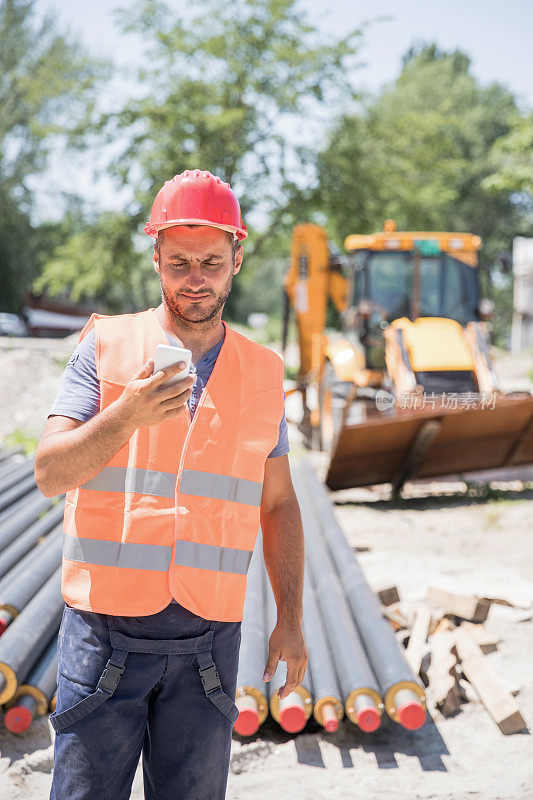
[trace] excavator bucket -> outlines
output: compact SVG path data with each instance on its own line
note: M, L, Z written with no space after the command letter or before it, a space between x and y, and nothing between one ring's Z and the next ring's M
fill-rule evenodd
M453 409L438 407L395 411L392 415L384 414L358 424L345 424L340 430L333 444L326 483L329 488L334 490L386 483L391 483L395 491L399 491L407 479L428 478L487 469L496 469L533 463L533 396L503 396L483 408L479 406Z

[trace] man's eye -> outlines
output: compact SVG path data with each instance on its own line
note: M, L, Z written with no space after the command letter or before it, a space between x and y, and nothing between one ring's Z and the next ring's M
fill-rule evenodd
M188 265L184 262L174 262L170 264L170 267L175 268L183 268L187 266Z
M221 263L219 262L208 262L204 265L209 269L216 269L221 266Z

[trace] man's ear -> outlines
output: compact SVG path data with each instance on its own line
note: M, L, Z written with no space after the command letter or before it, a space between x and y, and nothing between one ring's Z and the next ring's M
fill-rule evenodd
M157 274L160 274L159 263L159 255L155 245L154 243L153 262L153 267Z
M243 246L239 245L235 254L235 265L233 271L233 275L236 275L240 270L242 264L244 251L243 250Z

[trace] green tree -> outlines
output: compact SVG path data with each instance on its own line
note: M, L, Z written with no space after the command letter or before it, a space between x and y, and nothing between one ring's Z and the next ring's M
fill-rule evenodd
M83 217L67 216L63 223L66 234L48 259L41 274L34 280L33 289L38 293L45 290L52 296L63 296L75 302L90 301L97 304L103 313L123 313L127 309L159 303L160 293L158 280L149 260L145 258L135 249L131 217L125 213L103 213L92 222Z
M287 125L305 125L323 109L354 96L352 61L356 54L361 31L352 31L339 40L327 41L325 35L307 21L296 0L240 0L222 5L215 0L198 0L193 17L185 19L163 3L150 0L127 12L127 30L141 32L147 44L145 65L139 74L140 83L148 89L145 98L129 104L118 119L119 129L135 130L131 143L117 166L121 177L128 182L140 167L143 177L139 195L147 204L166 178L184 169L204 166L236 187L245 214L260 203L265 208L279 206L283 191L289 191L305 164L306 154L287 133Z
M497 192L523 193L525 202L531 207L533 203L533 113L526 116L518 116L513 120L508 133L495 142L492 152L492 161L495 171L484 179L484 188Z
M514 117L508 133L495 142L489 157L489 164L492 171L482 182L483 189L496 196L506 194L511 197L516 208L521 210L521 224L512 233L525 236L533 236L533 114ZM492 295L495 302L495 311L493 321L495 340L508 345L513 311L513 274L498 275L492 290ZM505 250L510 254L510 240Z
M385 218L392 216L403 229L471 231L483 236L485 259L492 260L497 252L508 247L510 238L521 223L521 212L506 189L490 192L483 182L491 170L489 156L495 143L508 133L517 110L513 94L497 83L482 87L471 73L469 58L462 52L442 52L434 44L411 49L405 57L400 77L359 113L341 117L333 131L327 147L319 158L319 184L323 210L327 214L332 232L340 239L353 232L367 233L380 228Z
M295 0L240 0L222 5L216 0L199 0L191 14L177 13L172 7L150 0L124 12L125 31L141 32L147 49L138 78L144 95L130 102L120 111L102 120L110 140L126 136L129 144L111 167L119 182L135 186L135 203L125 214L107 215L94 225L89 236L80 233L47 264L40 285L53 289L65 284L79 300L89 296L109 302L108 282L126 274L115 265L114 270L103 253L110 225L123 249L115 252L120 263L140 266L133 253L143 246L134 236L149 215L152 200L164 181L188 168L208 169L230 183L237 194L251 234L245 245L245 271L253 274L263 254L273 255L273 234L290 221L284 211L314 172L314 150L302 146L299 130L333 113L334 105L354 98L353 69L361 32L353 31L339 39L329 39L308 21ZM129 308L144 304L146 293L130 287L123 297ZM227 308L242 317L245 309L237 302L242 279L238 277ZM154 279L145 242L141 270L151 289ZM101 257L84 259L89 239ZM265 229L259 234L254 231L253 218Z
M35 20L34 3L30 0L0 0L0 271L2 275L1 310L20 311L25 292L46 256L46 246L54 246L49 225L37 226L32 217L33 199L28 180L46 167L49 147L61 137L62 142L80 144L89 125L95 102L94 90L98 80L104 73L103 65L84 56L78 43L69 40L58 32L53 17L48 17L38 25Z

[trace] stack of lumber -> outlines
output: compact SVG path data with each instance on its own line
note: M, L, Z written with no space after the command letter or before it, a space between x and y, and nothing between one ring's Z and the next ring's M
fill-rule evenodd
M512 606L506 597L481 597L474 594L463 594L430 585L424 601L412 605L408 614L395 586L376 592L383 604L382 613L396 631L396 635L406 648L406 657L414 673L420 676L426 686L429 706L444 716L456 715L464 702L480 702L503 734L519 733L526 728L526 722L520 711L515 695L520 692L509 688L508 681L500 675L486 655L497 650L499 641L486 625L491 607L494 603Z

